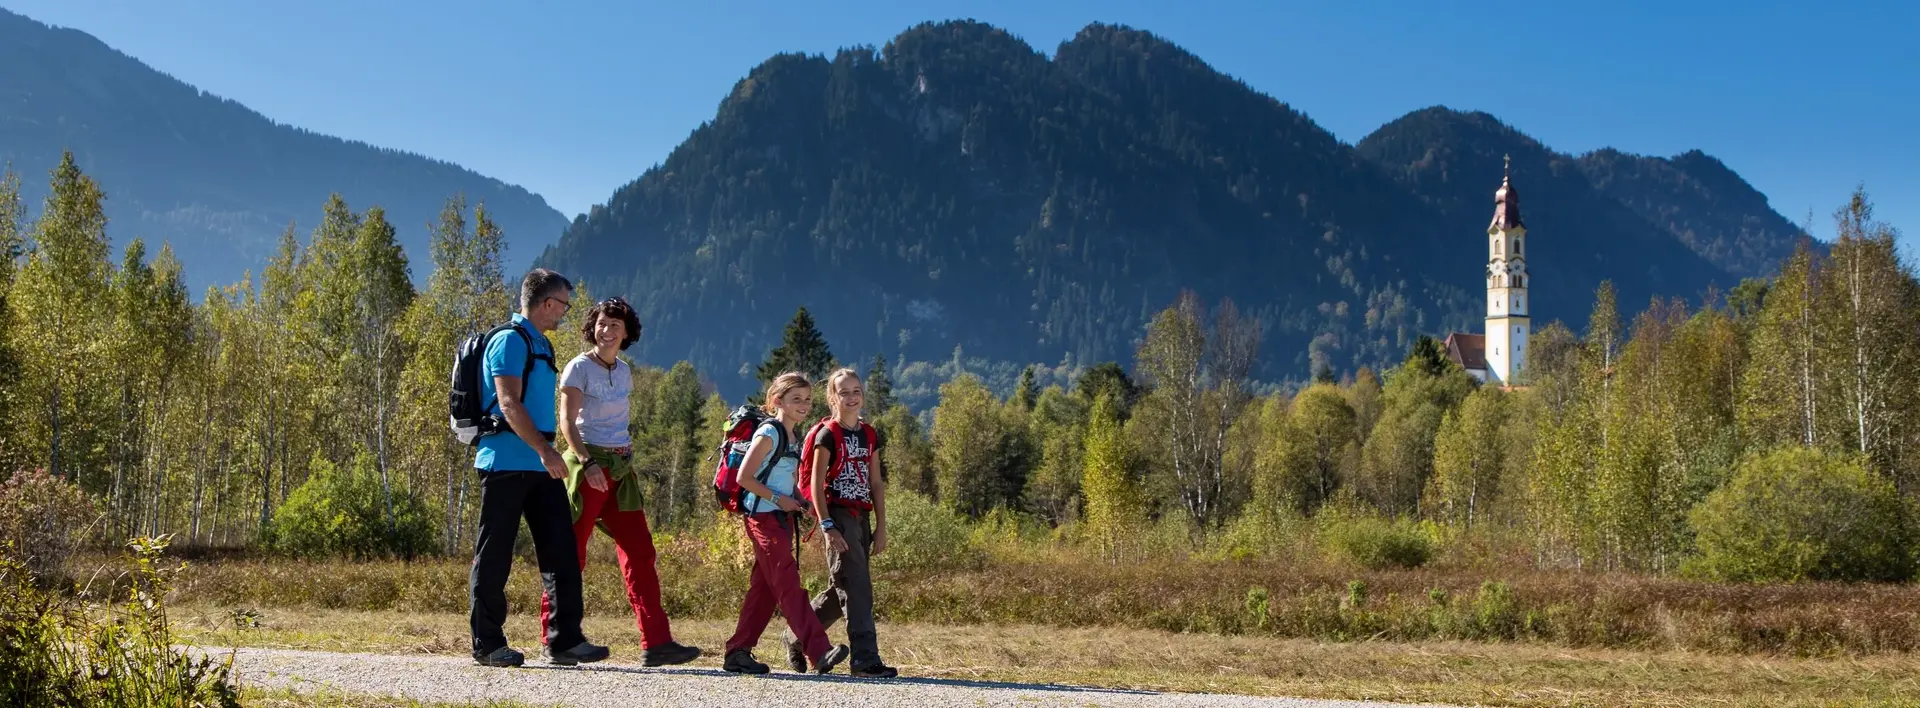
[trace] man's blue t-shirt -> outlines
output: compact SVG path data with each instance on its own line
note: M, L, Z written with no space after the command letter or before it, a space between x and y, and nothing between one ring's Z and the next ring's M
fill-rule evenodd
M526 388L522 401L536 428L543 432L556 431L556 373L551 365L552 349L550 341L522 315L515 312L512 322L529 335L536 353L546 355L546 360L533 362L532 371L527 375ZM494 336L486 346L481 378L482 400L490 413L500 414L493 376L498 375L520 377L526 367L528 354L525 340L513 331L502 331ZM545 471L539 455L509 428L479 439L474 464L477 469L489 471Z

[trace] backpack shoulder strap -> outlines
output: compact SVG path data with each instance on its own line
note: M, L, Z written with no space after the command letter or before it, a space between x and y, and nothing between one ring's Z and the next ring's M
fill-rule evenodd
M827 465L822 469L813 472L818 475L828 475L828 479L831 480L832 471L840 456L840 446L842 442L839 427L832 418L828 417L817 423L809 433L808 438L810 442L816 441L820 431L826 431L829 435L830 444L825 447L829 455ZM817 442L814 442L816 450L821 449Z
M520 337L527 350L527 354L521 377L521 398L524 402L529 383L530 377L536 357L531 337L524 329L515 324L511 327ZM550 367L552 363L550 354L545 356Z
M531 373L532 351L531 342L524 331L519 328L516 323L509 321L495 326L481 337L477 352L480 358L480 368L482 380L490 379L485 373L485 364L486 352L494 338L508 331L513 331L519 334L526 344L528 351L527 365L521 375L521 394L523 401L527 388L527 378ZM487 405L488 410L496 409L499 405L498 392L496 391L492 402ZM475 382L480 386L485 383Z
M829 482L837 478L839 465L843 459L846 430L834 419L830 417L820 422L820 427L829 433L831 443L825 447L830 455L825 468L817 473L824 475Z
M768 456L761 469L756 474L756 479L764 485L782 456L789 456L787 434L783 426L775 419L770 418L761 425L770 425L775 431L775 449Z
M841 455L845 448L846 442L847 430L835 420L831 422L829 429L833 437L833 457L830 459L830 463L837 464L840 460Z

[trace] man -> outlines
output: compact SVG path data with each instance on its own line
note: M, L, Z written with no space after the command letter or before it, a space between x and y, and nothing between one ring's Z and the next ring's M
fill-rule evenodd
M521 666L525 656L508 646L502 627L507 611L504 590L522 515L531 534L544 584L552 589L554 614L545 634L546 654L552 664L568 666L606 659L608 648L587 642L582 632L582 574L575 554L571 509L565 482L569 471L554 445L556 372L551 344L543 332L555 329L571 307L572 287L567 279L552 270L536 269L526 275L521 288L520 311L511 318L514 328L494 335L486 344L481 380L482 398L489 413L503 417L509 429L480 438L474 464L482 479L481 506L475 556L470 574L472 651L476 663L487 666Z

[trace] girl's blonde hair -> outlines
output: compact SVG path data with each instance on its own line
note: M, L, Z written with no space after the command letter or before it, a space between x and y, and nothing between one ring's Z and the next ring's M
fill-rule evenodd
M838 383L844 378L851 378L857 381L862 381L857 372L851 368L842 368L830 373L826 380L827 394L829 405L837 405L839 401Z
M812 387L811 382L803 373L789 371L780 375L770 382L766 391L765 406L772 409L786 394L796 389Z

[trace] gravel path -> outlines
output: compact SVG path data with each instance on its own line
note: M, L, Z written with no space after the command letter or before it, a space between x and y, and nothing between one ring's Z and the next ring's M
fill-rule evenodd
M847 708L910 706L917 708L957 706L1081 707L1090 706L1140 707L1383 708L1404 704L1169 693L1082 687L921 678L885 680L854 679L843 674L830 676L796 675L777 668L773 673L752 678L704 668L651 668L607 662L574 668L550 667L535 657L519 669L485 668L457 656L401 656L244 648L236 650L235 669L242 684L299 691L330 690L397 696L424 701L460 703L511 700L532 704L608 708L612 706L672 706L690 708L729 706L773 707L830 705ZM226 649L205 649L224 655Z

